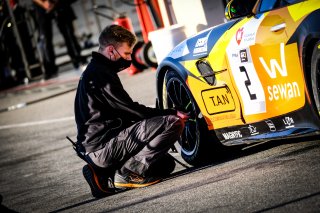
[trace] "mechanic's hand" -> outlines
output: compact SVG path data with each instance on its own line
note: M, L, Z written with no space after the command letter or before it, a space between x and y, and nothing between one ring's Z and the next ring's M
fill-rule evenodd
M190 116L188 115L190 114L181 111L177 111L177 116L181 118L183 122L186 122Z

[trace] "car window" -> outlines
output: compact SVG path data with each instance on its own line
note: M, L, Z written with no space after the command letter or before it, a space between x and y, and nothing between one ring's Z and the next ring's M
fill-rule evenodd
M251 1L245 0L234 0L232 3L232 8L234 11L235 12L241 16L243 15L247 15L252 9L256 0L249 0ZM253 3L253 4L251 3L252 1ZM251 5L253 6L250 6Z
M275 5L277 0L262 0L260 6L260 12L268 11L274 8Z
M286 6L303 1L304 0L261 0L259 10L259 12L264 12L275 9Z
M250 14L252 14L252 10L257 0L233 0L229 3L231 3L230 9L230 13L232 13L232 18L236 18L249 15Z

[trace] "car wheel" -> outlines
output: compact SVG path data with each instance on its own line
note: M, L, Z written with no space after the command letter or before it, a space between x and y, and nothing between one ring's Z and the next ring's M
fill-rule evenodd
M140 56L142 49L143 51L144 42L142 41L138 41L134 47L133 48L132 55L131 53L132 57L132 64L138 69L142 71L143 70L147 68L148 67L144 64L145 63L141 61L141 56Z
M314 48L311 61L311 79L312 89L315 105L318 113L320 113L320 41L318 42L317 42Z
M164 86L163 97L163 106L166 108L174 108L181 111L188 113L190 117L186 123L182 134L178 142L179 142L181 150L181 155L184 160L188 163L192 165L199 165L208 162L207 151L210 150L209 146L210 138L207 126L203 117L187 86L180 76L175 72L175 71L171 70L166 73Z
M157 65L157 61L153 48L152 44L150 41L144 45L143 52L143 56L145 61L148 66L155 68L157 68L158 64Z

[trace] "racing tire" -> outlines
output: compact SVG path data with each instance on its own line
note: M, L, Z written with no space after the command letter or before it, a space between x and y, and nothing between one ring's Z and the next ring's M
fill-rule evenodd
M320 41L318 41L315 46L313 50L311 61L311 80L312 90L315 106L318 114L320 115Z
M189 114L190 117L186 123L183 132L180 137L178 150L180 150L182 158L189 164L194 166L198 165L202 165L211 162L213 157L209 157L209 152L211 156L213 152L212 140L213 138L209 133L207 125L197 105L186 84L182 79L177 73L176 71L170 70L166 73L165 78L163 92L163 104L164 108L174 108L178 110Z
M144 42L142 41L138 41L134 47L133 48L132 55L131 53L132 57L132 64L138 69L142 71L143 70L147 68L148 68L145 63L141 61L141 56L140 56L142 49L143 51Z
M158 65L154 50L153 49L152 43L150 41L144 45L143 50L143 57L146 64L151 67L156 68L157 68Z

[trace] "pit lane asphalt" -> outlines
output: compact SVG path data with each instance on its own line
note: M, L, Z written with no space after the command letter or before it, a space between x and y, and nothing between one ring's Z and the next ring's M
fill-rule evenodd
M69 71L71 72L64 73L55 78L47 80L41 80L33 82L29 84L19 86L0 91L0 100L2 100L0 103L0 113L3 112L19 109L27 106L28 105L32 104L64 94L72 91L76 89L78 80L79 80L80 71Z
M75 139L76 132L73 114L73 103L75 90L17 109L0 113L0 193L2 200L0 207L1 213L5 210L13 210L19 212L319 212L320 206L320 186L319 182L320 172L320 144L319 137L271 142L245 150L241 152L235 151L216 162L206 166L186 169L178 164L173 176L154 186L122 192L102 199L93 199L88 186L81 174L81 170L84 164L75 154L65 136ZM147 105L153 105L155 96L155 75L154 71L149 70L134 76L129 76L125 73L121 73L121 79L132 98ZM30 101L70 89L74 89L77 84L77 80L61 82L60 80L43 87L33 87L34 92L21 91L0 96L1 104L3 108L19 103ZM63 80L77 78L76 73L69 71ZM171 153L179 159L179 154Z
M81 71L71 70L61 73L55 78L47 80L39 80L26 85L22 85L12 88L6 90L0 91L0 141L1 149L0 154L2 161L0 165L5 166L19 164L23 161L29 161L29 157L22 158L21 161L16 159L6 152L7 145L9 145L9 150L15 152L19 149L10 146L15 142L8 143L11 134L16 140L20 142L28 140L29 136L34 134L33 130L30 131L29 128L36 130L50 132L43 140L47 140L49 135L55 135L46 127L53 125L52 129L56 132L56 125L60 125L58 129L65 124L73 125L62 137L56 137L60 142L63 138L63 147L72 148L65 138L68 135L75 139L75 134L74 118L72 110L74 97ZM132 96L141 100L147 105L154 106L155 100L155 92L154 81L149 80L154 78L155 70L146 70L141 74L136 77L131 76L124 72L120 73L119 75L128 91ZM60 98L64 99L63 103L67 103L68 107L57 107ZM140 92L134 89L134 85L145 85L146 87ZM33 176L36 172L32 172L28 171L21 175L25 177ZM37 145L40 139L36 137L29 142ZM2 183L6 181L6 176L3 172L0 176ZM7 196L3 196L0 189L0 200L6 201ZM177 168L183 168L187 163L177 164ZM25 154L30 155L23 150L23 154L19 154L15 158L19 158ZM40 106L44 103L51 103L47 106ZM12 172L8 170L9 180ZM8 191L14 191L11 185ZM25 132L19 132L22 127ZM55 148L52 150L58 150L61 148ZM0 209L6 207L0 205ZM47 116L49 119L42 119ZM183 161L180 158L179 162ZM142 92L147 90L149 92ZM27 144L26 148L29 149ZM73 158L75 157L73 152ZM22 171L26 171L24 168ZM15 199L9 199L12 201Z

